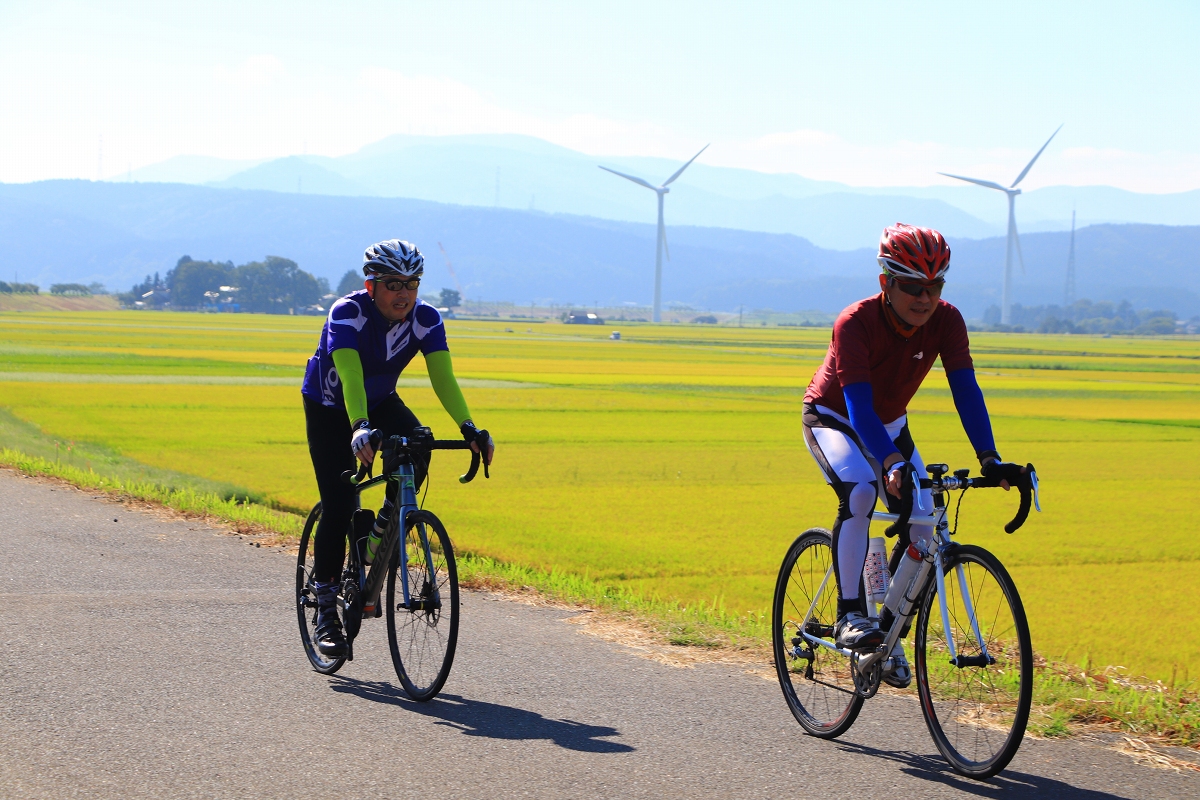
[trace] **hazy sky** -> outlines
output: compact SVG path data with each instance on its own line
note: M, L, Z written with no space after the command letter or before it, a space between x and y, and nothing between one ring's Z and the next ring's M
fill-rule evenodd
M515 2L463 3L341 2L77 3L0 1L0 182L58 177L110 178L180 153L251 159L302 153L338 156L394 133L526 133L593 154L684 157L711 141L705 162L867 185L923 185L944 182L937 169L1010 182L1057 125L1066 125L1022 186L1108 184L1139 191L1164 192L1200 189L1200 3L1010 2L881 3Z

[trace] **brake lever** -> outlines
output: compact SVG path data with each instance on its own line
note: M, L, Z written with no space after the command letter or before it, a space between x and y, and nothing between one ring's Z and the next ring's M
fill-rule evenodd
M914 507L924 513L928 511L923 505L921 497L921 479L915 468L910 466L912 470L912 475L914 499Z
M1042 510L1040 506L1039 491L1039 485L1036 470L1030 469L1030 480L1032 488L1034 505L1035 509L1040 513Z

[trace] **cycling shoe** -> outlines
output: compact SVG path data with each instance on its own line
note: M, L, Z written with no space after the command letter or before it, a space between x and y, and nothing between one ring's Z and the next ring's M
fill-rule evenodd
M873 649L884 641L884 634L878 627L874 620L866 617L860 613L852 611L840 618L835 627L836 643L838 647L859 651Z

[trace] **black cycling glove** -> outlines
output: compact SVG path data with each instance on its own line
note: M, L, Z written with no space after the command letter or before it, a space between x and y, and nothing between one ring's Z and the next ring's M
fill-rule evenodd
M982 467L981 472L984 477L990 479L1007 481L1010 485L1015 486L1019 484L1022 479L1023 474L1021 465L1011 462L991 461Z
M486 459L486 448L495 446L489 432L485 429L479 429L469 420L463 423L460 427L460 431L467 442L473 442L479 445Z

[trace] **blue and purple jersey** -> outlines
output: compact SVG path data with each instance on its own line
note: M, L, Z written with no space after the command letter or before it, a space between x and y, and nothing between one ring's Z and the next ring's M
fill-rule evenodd
M337 300L330 310L315 354L308 362L301 394L328 407L345 407L341 383L332 358L333 350L348 348L358 351L362 364L368 408L373 408L394 391L399 375L417 353L427 354L448 349L443 321L436 308L418 299L411 313L402 322L389 322L379 311L365 288Z

